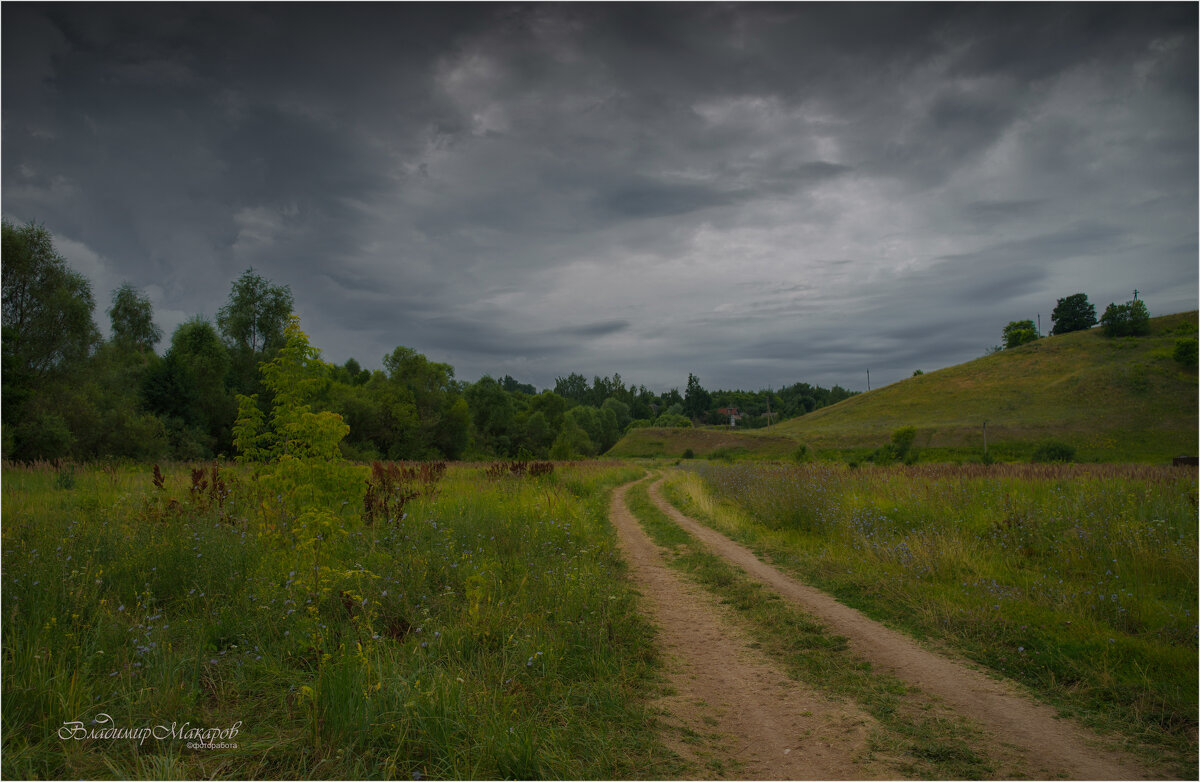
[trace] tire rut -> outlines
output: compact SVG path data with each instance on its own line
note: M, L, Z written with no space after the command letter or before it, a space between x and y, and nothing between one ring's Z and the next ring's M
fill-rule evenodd
M650 486L650 498L672 520L719 555L827 625L835 633L846 637L852 650L874 666L939 697L961 715L976 721L998 744L1018 750L1026 773L1036 778L1107 779L1136 779L1161 778L1146 770L1135 758L1101 747L1099 738L1057 715L1052 708L1032 700L1009 682L993 679L967 664L932 653L906 636L875 621L763 562L749 549L685 515L665 500L659 490L661 479Z

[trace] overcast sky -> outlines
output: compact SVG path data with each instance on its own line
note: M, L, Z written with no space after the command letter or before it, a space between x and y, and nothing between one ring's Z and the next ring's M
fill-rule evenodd
M709 389L777 387L800 381L865 390L867 369L874 387L981 356L1011 320L1040 318L1045 333L1057 298L1085 291L1099 311L1138 292L1155 315L1197 308L1197 4L888 5L456 5L39 5L3 4L2 207L6 220L45 223L71 266L91 278L102 330L113 289L127 280L148 293L166 335L190 315L213 317L247 267L292 290L305 332L328 360L375 367L398 344L453 365L460 380L509 374L543 388L569 373L612 375L659 390L684 386L690 371Z

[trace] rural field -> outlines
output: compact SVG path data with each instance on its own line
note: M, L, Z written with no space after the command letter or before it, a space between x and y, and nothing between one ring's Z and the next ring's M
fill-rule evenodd
M289 3L90 3L3 2L4 115L0 252L0 779L275 780L1200 779L1200 234L1196 6L1179 3Z
M398 463L308 465L285 475L244 465L5 465L3 472L3 775L8 778L841 778L1191 777L1196 769L1197 660L1196 479L1194 469L1079 465L866 467L690 462L681 470L662 463ZM899 657L976 669L1003 679L997 707L958 702ZM772 579L794 579L867 624L848 626L819 603L798 601ZM1058 755L1004 720L1006 710L1046 728ZM733 556L703 536L718 533L749 548Z

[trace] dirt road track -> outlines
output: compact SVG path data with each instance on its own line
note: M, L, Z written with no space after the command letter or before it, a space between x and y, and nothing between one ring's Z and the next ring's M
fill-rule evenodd
M1028 774L1036 778L1109 779L1141 779L1154 778L1133 758L1100 748L1095 737L1069 722L1058 718L1053 709L1030 699L1011 683L995 680L962 662L942 657L919 646L907 636L890 629L762 562L752 551L688 517L664 500L656 483L650 487L650 498L676 523L720 555L826 624L835 633L847 637L852 650L875 666L940 697L962 715L975 720L999 742L1022 751Z
M631 514L624 501L626 486L615 490L610 513L624 554L669 658L669 677L675 693L659 704L668 712L674 738L667 741L677 752L701 766L703 778L729 776L740 779L862 779L894 777L894 773L880 763L863 760L871 718L849 705L831 702L813 689L788 678L762 653L751 646L751 639L723 616L727 612L705 591L666 567L659 550ZM716 756L710 750L714 740L723 745Z

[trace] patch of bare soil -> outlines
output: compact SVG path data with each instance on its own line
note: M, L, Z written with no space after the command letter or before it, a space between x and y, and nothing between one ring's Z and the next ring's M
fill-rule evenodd
M1001 746L1018 755L1018 762L1026 775L1041 779L1058 778L1108 780L1157 778L1133 757L1104 748L1094 734L1058 716L1052 708L1031 699L1010 682L993 679L968 664L929 651L901 633L896 632L762 562L752 551L681 513L663 498L656 483L650 487L650 498L679 525L717 553L827 625L832 632L847 637L851 650L874 666L939 697L960 715L976 721Z
M894 771L865 758L872 719L852 706L830 701L810 687L790 679L757 648L743 630L731 622L718 602L701 588L690 583L667 567L657 545L652 542L626 507L624 486L615 490L610 511L623 552L670 662L668 676L673 693L660 701L673 735L666 737L674 750L699 765L705 778L772 779L861 779L894 777Z

